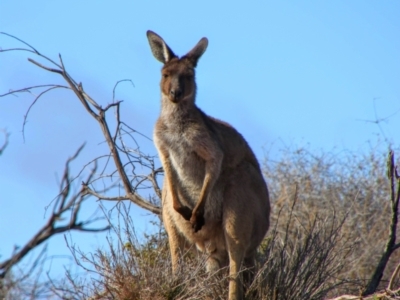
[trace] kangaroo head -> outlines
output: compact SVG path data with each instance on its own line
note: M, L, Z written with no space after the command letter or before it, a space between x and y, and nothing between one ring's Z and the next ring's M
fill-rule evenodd
M199 59L205 51L209 42L206 38L202 38L192 50L180 58L174 54L170 48L160 36L150 30L146 32L152 52L155 58L164 64L162 69L161 90L163 97L176 104L183 102L194 102L196 90L195 75L195 68Z

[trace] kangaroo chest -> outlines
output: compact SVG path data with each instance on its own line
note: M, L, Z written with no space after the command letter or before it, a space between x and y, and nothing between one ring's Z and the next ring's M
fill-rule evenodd
M205 163L196 153L196 144L193 139L196 139L196 135L189 131L185 130L177 130L172 127L164 130L155 132L156 137L155 141L156 145L160 150L161 146L168 153L168 157L175 173L179 180L179 184L190 194L194 196L200 192L203 182L205 174Z
M183 133L180 137L171 137L173 141L168 149L173 167L178 174L180 179L188 181L203 181L205 172L205 163L196 153L195 144L194 146L189 138Z

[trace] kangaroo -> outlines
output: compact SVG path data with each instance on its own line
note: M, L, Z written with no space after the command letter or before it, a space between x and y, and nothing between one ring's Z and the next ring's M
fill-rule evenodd
M160 36L149 30L147 36L154 57L163 64L161 72L161 111L154 130L154 141L165 173L162 194L162 217L168 236L172 262L173 273L177 272L180 254L185 244L195 245L197 249L208 254L206 266L208 272L214 272L229 265L229 300L243 299L243 287L241 281L241 267L251 270L255 264L255 254L269 227L270 204L268 190L256 157L243 137L229 124L206 115L195 103L196 93L195 68L199 59L208 47L208 39L202 38L192 50L179 59Z

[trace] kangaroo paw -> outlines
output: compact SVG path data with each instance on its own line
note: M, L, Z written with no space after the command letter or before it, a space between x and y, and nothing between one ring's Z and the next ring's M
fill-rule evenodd
M180 206L180 207L175 209L185 220L189 221L191 218L192 214L192 210L186 206Z
M193 214L191 218L190 217L190 222L194 231L194 232L198 232L203 226L205 224L204 215L202 214Z

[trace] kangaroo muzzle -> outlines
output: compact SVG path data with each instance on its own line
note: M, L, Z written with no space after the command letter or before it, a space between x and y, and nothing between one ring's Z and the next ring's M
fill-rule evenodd
M182 90L179 88L175 88L177 89L171 89L169 94L169 98L172 102L177 103L181 100L182 96Z

